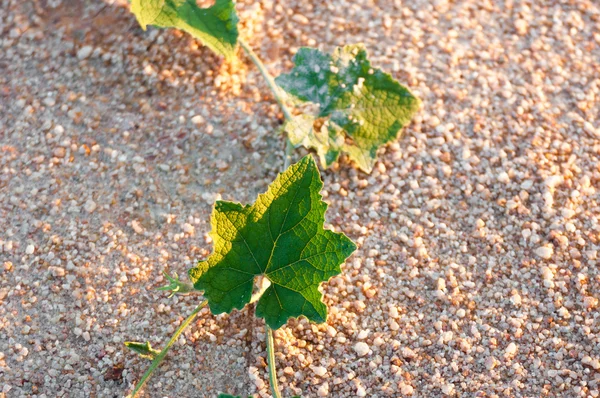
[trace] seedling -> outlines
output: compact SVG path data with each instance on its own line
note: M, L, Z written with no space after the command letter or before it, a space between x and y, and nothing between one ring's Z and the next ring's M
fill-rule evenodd
M234 309L241 309L251 302L255 279L262 277L267 281L266 288L257 294L256 316L266 321L269 374L274 397L280 397L276 379L273 336L272 331L284 325L289 318L303 316L314 322L325 322L327 315L327 307L322 301L322 294L319 290L320 284L341 272L340 266L356 249L354 243L343 234L324 229L326 203L322 201L320 191L323 187L318 168L311 155L307 155L299 162L289 167L274 180L265 193L259 195L255 203L251 205L222 201L216 201L211 220L214 250L210 256L188 272L195 289L204 292L205 299L180 327L165 348L159 353L153 350L148 343L125 343L128 347L146 357L154 357L152 365L134 391L134 395L138 392L183 330L207 303L213 314L229 313Z
M313 322L325 322L328 313L318 286L341 272L340 266L357 248L346 235L323 229L327 207L319 194L323 186L317 165L310 154L290 167L293 148L302 146L317 153L323 167L330 167L343 152L362 170L369 173L375 164L377 149L398 138L401 128L410 121L419 107L419 101L410 91L381 70L373 68L362 45L350 45L335 49L331 55L312 48L301 48L294 58L295 66L290 73L273 78L252 48L238 37L237 17L233 0L216 0L212 7L199 8L195 0L132 0L131 9L143 29L150 25L167 28L177 28L185 31L228 60L236 57L237 43L260 71L286 118L282 131L287 135L283 170L253 205L216 201L211 220L214 249L210 256L189 271L190 283L165 275L170 283L160 289L175 294L185 294L195 291L203 293L205 298L180 326L160 353L146 343L129 342L126 346L153 362L134 389L132 396L137 394L166 355L171 346L204 306L208 305L212 314L229 313L256 300L256 316L265 320L267 334L267 358L271 389L275 398L280 398L275 368L273 330L280 328L291 318L302 316ZM221 393L220 398L232 397Z

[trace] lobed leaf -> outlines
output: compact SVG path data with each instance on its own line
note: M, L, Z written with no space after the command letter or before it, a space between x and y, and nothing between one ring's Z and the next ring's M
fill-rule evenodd
M178 28L190 34L217 53L229 59L233 57L237 42L238 34L237 26L238 20L235 10L235 3L231 0L216 0L213 6L206 8L199 8L195 0L131 0L131 11L135 16L144 31L150 25L166 28Z
M256 307L256 316L263 318L272 330L281 327L291 317L304 316L313 322L324 322L328 313L319 290L320 284L341 272L340 265L357 249L352 241L343 234L323 229L327 204L321 200L320 190L323 186L317 166L311 156L307 156L279 175L264 194L259 195L254 204L243 206L237 203L218 201L213 211L211 221L214 250L207 260L199 262L197 266L188 272L196 289L203 291L213 314L230 313L234 308L241 309L250 302L255 278L262 275L271 283L258 300Z
M330 166L338 157L341 152L346 152L353 161L365 172L370 172L374 165L378 148L398 138L399 132L412 118L418 109L420 102L408 89L394 80L392 76L377 69L373 69L362 44L339 47L330 55L313 48L301 48L294 58L295 66L290 73L276 77L276 83L287 92L299 100L317 105L317 111L312 115L300 115L285 123L284 128L295 146L303 145L316 151L324 167Z

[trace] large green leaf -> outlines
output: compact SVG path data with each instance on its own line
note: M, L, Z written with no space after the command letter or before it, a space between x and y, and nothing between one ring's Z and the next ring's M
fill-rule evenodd
M238 37L237 24L238 20L235 10L235 5L232 0L217 0L213 6L206 8L199 8L195 0L132 0L131 11L136 17L139 23L144 30L150 25L167 28L171 27L183 30L200 40L207 46L217 53L222 55L229 59L233 57Z
M301 48L294 58L295 66L289 74L284 74L276 78L276 83L287 92L299 100L317 105L317 109L312 115L292 118L284 127L294 145L301 145L315 149L325 167L331 165L343 150L363 171L370 172L374 165L378 148L396 139L400 131L412 118L418 109L420 102L408 89L400 84L390 75L372 67L364 46L359 44L338 48L330 55L311 48Z
M276 329L285 324L290 317L304 316L313 322L324 322L328 312L318 285L340 272L340 266L356 248L353 242L343 234L324 229L326 203L322 201L320 193L323 184L312 156L307 156L279 175L264 194L260 194L254 204L243 206L237 203L217 201L211 219L214 250L210 257L188 272L196 289L203 291L212 312L217 314L243 308L251 299L255 277L262 275L271 283L257 302L256 315L264 319L271 328Z

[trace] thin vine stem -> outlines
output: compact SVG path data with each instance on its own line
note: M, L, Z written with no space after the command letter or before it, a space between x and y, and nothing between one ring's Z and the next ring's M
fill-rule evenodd
M291 120L292 118L292 114L281 96L278 88L272 75L268 71L258 56L246 42L241 39L237 39L243 49L254 64L256 65L264 79L265 79L278 104L282 110L286 119Z
M290 110L281 96L280 90L277 86L273 77L268 71L258 56L244 40L238 38L238 41L245 52L258 69L265 80L275 99L282 111L285 117L289 122L293 117ZM284 170L288 168L291 163L291 157L294 147L290 140L286 136L286 142L284 158Z
M134 398L138 392L142 389L152 374L158 367L162 361L165 357L171 347L177 340L181 334L194 319L201 310L207 305L208 301L204 299L194 310L182 323L172 336L167 344L156 357L152 362L151 366L144 374L141 379L136 386L130 398Z
M269 377L273 398L282 398L278 385L276 368L275 359L275 353L273 332L271 328L266 324L266 333L267 353L267 357Z

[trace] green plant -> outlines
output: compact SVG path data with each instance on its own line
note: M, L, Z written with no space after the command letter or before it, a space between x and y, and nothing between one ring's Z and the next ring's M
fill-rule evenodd
M194 291L203 292L205 298L180 326L165 347L159 353L147 343L127 342L126 346L144 357L153 360L151 365L133 391L132 396L137 394L166 355L171 346L207 303L213 314L228 313L256 300L256 316L264 319L266 326L269 379L274 398L280 397L275 368L273 330L283 326L289 318L303 316L313 322L326 322L327 308L318 289L321 283L341 272L340 266L356 249L354 243L344 235L323 228L327 206L319 193L323 186L317 165L310 155L290 167L294 147L303 146L316 152L323 167L330 167L343 152L365 172L371 172L379 148L397 138L403 126L408 123L419 107L419 100L388 74L373 68L362 45L351 45L338 48L330 55L311 48L301 48L294 58L295 67L290 72L274 79L252 48L238 37L236 8L232 0L217 0L212 7L199 8L194 0L132 0L131 10L144 30L149 25L178 28L187 32L227 59L235 57L238 43L263 76L286 118L282 131L287 135L283 170L252 206L220 201L215 204L211 219L214 249L212 254L189 271L191 284L166 275L169 284L161 288L173 294L186 294ZM253 294L254 286L260 286L259 292Z
M308 155L281 173L263 194L259 195L254 204L243 206L239 203L216 201L211 219L214 250L207 260L200 262L188 272L195 289L203 291L206 298L182 324L164 349L158 353L147 343L127 342L127 346L143 356L153 358L153 363L133 392L133 396L139 391L181 333L207 303L213 314L229 313L234 309L241 309L251 301L255 280L262 278L264 288L254 295L257 316L265 320L267 331L268 365L274 396L279 397L276 379L272 329L277 329L286 323L289 318L303 316L315 322L325 322L328 310L322 300L322 293L318 290L320 283L341 272L340 266L356 249L354 243L343 234L324 229L326 205L319 193L323 186L317 166L312 157ZM168 278L174 294L188 289L180 289L178 280Z

